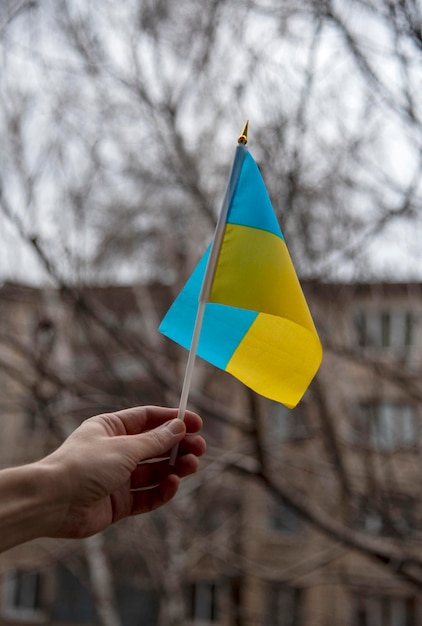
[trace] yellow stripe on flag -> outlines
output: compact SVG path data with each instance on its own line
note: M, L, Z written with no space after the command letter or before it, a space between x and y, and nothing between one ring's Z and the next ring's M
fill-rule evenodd
M282 238L267 231L233 224L227 224L214 279L209 301L259 312L267 313L291 320L304 326L315 333L315 327L293 266L286 244Z
M226 370L250 387L268 398L280 402L291 408L296 406L318 367L322 357L322 347L316 334L291 321L266 314L260 314L251 326L226 366ZM249 363L256 363L260 366L252 369Z

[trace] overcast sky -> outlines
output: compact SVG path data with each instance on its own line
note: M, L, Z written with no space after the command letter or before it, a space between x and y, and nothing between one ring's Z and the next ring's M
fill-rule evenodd
M371 180L365 181L365 169L360 162L362 187L369 183L379 196L368 201L369 194L359 203L359 193L352 188L347 209L368 222L356 235L352 233L342 250L328 250L315 264L332 278L351 280L364 275L370 259L371 277L405 280L420 280L422 273L421 211L414 210L411 219L398 216L381 228L373 228L372 216L376 219L384 204L399 207L403 193L407 192L418 208L421 200L418 157L421 143L422 126L403 123L400 114L387 100L391 97L399 107L404 105L402 67L393 53L393 38L384 24L353 8L354 3L339 3L348 26L367 52L378 77L388 86L388 91L373 89L371 127L361 129L362 136L373 133L375 141L366 157ZM66 191L57 175L49 169L39 180L29 199L21 187L10 156L13 145L5 140L14 108L32 111L23 130L30 149L26 156L29 164L43 158L43 150L48 150L47 136L61 133L63 126L54 121L54 108L61 99L68 105L69 95L66 75L75 65L62 39L54 30L49 13L54 13L51 3L45 2L28 15L18 16L7 26L7 16L0 14L1 105L0 116L0 162L2 166L2 185L7 188L7 198L11 209L17 214L27 232L48 240L51 249L62 246L61 269L67 271L67 253L82 256L95 246L96 236L90 223L85 229L63 202ZM315 29L300 16L285 24L286 32L280 32L280 21L264 12L245 23L245 35L248 47L260 55L260 64L242 101L252 123L250 146L254 152L253 121L266 119L276 112L282 93L284 109L295 114L304 67L308 60ZM314 98L310 106L314 131L314 143L309 145L308 159L316 161L324 156L316 151L322 136L326 146L330 145L330 135L339 133L338 115L340 110L345 130L357 125L367 102L362 77L355 68L355 63L335 29L326 28L321 39L313 69L315 73ZM45 276L34 254L21 240L16 228L0 212L0 280L41 281ZM94 3L87 11L96 11L116 67L124 71L128 62L128 51L116 25L118 20L123 24L132 2L117 6L109 2L104 5L111 13L107 13ZM226 117L213 137L211 152L228 151L231 141L228 136L236 137L245 112L228 108ZM170 42L167 50L162 48L164 70L169 84L177 82L186 70L182 60L173 57ZM208 105L204 102L204 111L187 107L181 125L186 136L193 134L196 123L203 124ZM90 170L75 142L73 157L67 155L68 181ZM80 123L82 110L86 107L87 128L96 122L86 81L83 105L75 94L75 123ZM220 66L220 86L222 103L229 94L234 76L229 67ZM150 66L151 89L159 89L159 84L154 82L154 60L145 37L143 59L146 77ZM408 84L419 85L421 71L415 51L414 63L409 66ZM120 266L122 280L135 280L141 277L132 262ZM241 42L233 42L233 58L241 72ZM330 92L334 96L332 121L326 109L327 96ZM130 143L132 128L121 125L120 132ZM221 27L221 39L233 37L228 28ZM84 6L74 0L75 13ZM26 4L9 2L9 9ZM65 149L71 154L73 150L70 139ZM377 171L375 181L371 168ZM413 54L407 48L403 54Z

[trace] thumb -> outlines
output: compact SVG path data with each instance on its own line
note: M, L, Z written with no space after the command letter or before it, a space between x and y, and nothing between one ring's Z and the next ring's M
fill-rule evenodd
M138 440L141 445L140 456L139 461L149 459L163 454L169 451L175 445L182 440L186 432L186 427L183 421L179 418L175 418L162 425L145 433L138 435Z

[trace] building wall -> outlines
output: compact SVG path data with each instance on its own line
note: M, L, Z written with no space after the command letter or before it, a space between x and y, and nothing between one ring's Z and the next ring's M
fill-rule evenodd
M292 412L259 398L256 404L265 419L267 460L274 475L288 476L288 484L332 516L355 527L356 504L346 492L333 450L335 445L351 491L375 499L383 492L411 497L416 504L412 516L419 521L421 495L419 430L422 426L420 387L422 360L422 302L420 285L308 285L304 286L325 348L324 361L316 380L299 407ZM203 463L203 482L221 480L210 501L201 503L211 536L220 538L218 546L192 559L192 569L185 585L193 607L217 605L207 622L189 621L227 626L341 626L415 626L421 619L418 592L404 584L385 567L333 541L302 520L287 505L275 501L257 481L223 471L223 478L214 471L222 439L233 455L250 454L248 437L212 418L204 426L211 447ZM107 342L107 352L116 366L117 377L103 373L99 352L88 347L94 335L76 323L74 306L54 292L9 285L0 291L0 325L1 349L0 360L28 381L25 387L0 366L0 383L3 395L0 464L4 466L35 458L52 447L83 417L92 414L93 409L139 401L165 402L171 398L141 380L144 371L131 353ZM68 542L37 541L0 556L0 625L35 623L55 624L98 623L93 597L88 591L86 574L77 575L68 558L83 561L84 545L75 544L70 552ZM412 447L406 434L403 447L392 443L388 449L375 449L353 440L353 425L360 405L376 401L411 404L417 426ZM14 571L44 572L43 602L47 609L32 613L32 620L7 611L7 578ZM247 423L250 401L243 388L224 373L211 371L198 362L196 383ZM101 306L138 332L136 301L131 291L116 290L100 292ZM146 590L143 602L135 600L140 588L128 586L116 593L123 607L134 606L125 616L124 626L141 619L156 620L152 589ZM44 362L67 380L90 387L90 395L69 394L39 370L43 350L50 337L48 319L54 327L54 344ZM380 341L391 345L362 345L356 323L362 313L373 323L381 315ZM35 420L31 427L29 391L34 384L46 415L52 411L64 417L57 425ZM414 315L410 345L400 346L400 317L404 312ZM413 554L420 554L419 535L411 528L396 540ZM5 336L20 338L31 351L31 359L12 348ZM229 508L235 501L228 526L214 518L216 509ZM79 597L81 621L71 619ZM98 330L96 348L108 339ZM368 536L382 539L382 532L371 529ZM376 525L377 519L372 512L369 521ZM102 388L104 395L94 402Z

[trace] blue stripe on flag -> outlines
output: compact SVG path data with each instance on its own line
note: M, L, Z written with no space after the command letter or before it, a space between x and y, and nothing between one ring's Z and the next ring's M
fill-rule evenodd
M258 314L257 312L245 310L219 304L207 303L197 352L199 356L224 370L229 360ZM160 325L159 329L162 333L189 350L190 348L199 301L199 297L210 249L208 248L184 287L170 308Z
M270 232L284 239L259 169L252 156L248 152L245 156L236 190L228 213L227 222L230 223L256 228Z
M207 303L205 309L204 322L202 328L198 348L198 355L218 367L224 370L228 362L239 345L255 319L258 315L258 312L212 303Z

